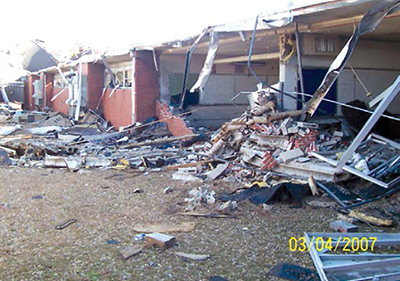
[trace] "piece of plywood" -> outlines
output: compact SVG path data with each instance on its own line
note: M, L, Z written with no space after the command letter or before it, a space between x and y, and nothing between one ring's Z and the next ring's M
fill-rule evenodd
M129 247L128 247L124 249L120 252L123 258L126 259L127 259L141 252L142 252L143 248L141 245L134 245Z

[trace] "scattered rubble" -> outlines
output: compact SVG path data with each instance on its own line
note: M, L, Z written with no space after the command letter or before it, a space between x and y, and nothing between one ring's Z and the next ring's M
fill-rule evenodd
M213 205L217 200L241 202L245 197L257 204L264 204L283 196L274 194L283 187L287 196L301 205L301 199L311 191L312 195L318 196L321 189L330 195L334 194L341 207L348 208L338 192L330 192L332 188L347 189L347 181L352 179L349 173L334 168L317 157L315 153L340 160L351 140L347 132L342 131L339 123L323 123L301 122L294 120L288 112L279 112L276 107L276 97L268 90L262 89L256 93L252 106L239 117L228 122L215 132L208 132L200 138L198 133L179 137L172 137L162 122L152 119L146 124L134 124L119 131L98 125L104 123L101 117L90 111L82 114L78 122L58 113L8 111L19 117L7 119L0 131L3 136L0 140L2 165L45 168L63 168L73 172L91 168L108 169L129 169L145 175L152 172L173 170L172 179L190 182L197 182L205 184L200 190L193 190L185 200L188 204L184 210L191 213L199 206L203 204ZM400 166L400 158L392 155L398 155L400 147L397 143L372 133L354 154L348 166L368 176L393 181L399 178ZM242 184L245 188L227 196L219 193L218 189L210 190L207 184L218 179L233 181ZM252 187L251 182L265 182L264 186ZM213 206L213 212L199 212L203 214L211 214L215 211L222 211ZM174 187L168 187L163 190L165 194L172 191ZM360 193L353 198L359 205ZM364 198L365 203L372 198ZM331 185L322 182L334 182ZM132 192L140 193L141 189ZM384 196L381 192L378 196Z
M177 232L188 232L192 231L195 227L195 223L193 222L184 222L180 224L138 224L134 226L133 230L137 232L149 233L154 232L162 233Z
M338 220L330 223L330 227L334 230L340 232L356 232L358 231L358 227L346 221L342 220Z

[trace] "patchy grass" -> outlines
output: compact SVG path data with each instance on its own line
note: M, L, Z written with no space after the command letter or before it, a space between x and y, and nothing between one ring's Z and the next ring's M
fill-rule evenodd
M266 213L258 213L255 206L248 202L240 202L235 219L192 218L173 214L184 209L184 198L189 196L188 191L203 184L172 181L170 173L153 173L146 175L120 171L83 170L83 172L71 173L63 170L10 168L0 170L0 204L8 204L8 207L0 209L0 280L206 280L208 276L218 275L231 280L265 280L266 273L276 264L285 262L313 268L313 264L308 253L290 252L288 245L289 237L301 237L304 232L330 232L329 222L337 218L337 212L330 209L313 209L308 206L296 209L284 204L275 204L272 210ZM193 231L186 233L175 233L178 244L175 248L162 251L155 248L145 248L143 252L127 260L122 260L119 250L138 242L134 241L133 226L137 223L160 222L178 223L183 221L193 221L197 224ZM199 262L185 261L173 255L174 251L212 255L211 259ZM217 181L210 186L216 192L238 188L231 183ZM389 228L376 228L360 223L360 231L399 231L399 227ZM56 230L55 226L70 219L79 221L61 230ZM399 205L398 197L394 197L378 204ZM175 190L167 195L162 192L169 185ZM119 244L107 244L106 240L118 240ZM141 188L144 193L132 193L135 188ZM31 199L36 195L42 195L44 199Z

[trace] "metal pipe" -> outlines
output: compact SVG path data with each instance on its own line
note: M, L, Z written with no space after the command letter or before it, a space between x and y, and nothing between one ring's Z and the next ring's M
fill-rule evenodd
M325 98L324 98L321 100L328 102L339 105L345 107L360 111L371 114L375 113L374 112L366 109L361 108L343 103ZM400 118L398 118L384 114L381 115L381 116L392 120L399 121L400 121ZM313 95L304 93L295 92L291 92L290 94L294 95L302 95L310 97L314 96Z
M79 119L80 109L81 105L82 91L82 62L79 62L79 84L78 93L77 102L75 110L75 121L78 121Z
M361 85L365 91L368 98L369 97L372 101L372 93L369 91L368 90L361 80L356 72L352 66L350 66L351 69L356 78Z

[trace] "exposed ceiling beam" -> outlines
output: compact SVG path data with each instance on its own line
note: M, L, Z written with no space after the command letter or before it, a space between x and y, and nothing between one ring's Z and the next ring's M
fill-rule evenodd
M232 43L243 42L242 37L238 34L240 33L235 33L238 35L237 36L229 38L223 39L219 39L219 46ZM162 51L162 54L170 54L186 52L187 50L190 46L184 46L186 47L182 47L169 49ZM264 37L266 36L279 34L277 30L269 30L265 31L258 31L256 34L256 38ZM206 41L198 44L197 48L201 48L206 47L208 48L210 42ZM249 35L245 35L244 37L247 42L251 39L250 31L249 33L248 31ZM294 31L294 27L290 29ZM287 30L288 28L284 29ZM285 32L280 32L283 33Z
M308 28L310 31L314 31L322 29L330 28L348 25L357 24L360 22L364 15L360 15L352 17L328 21L320 22L312 24L310 24ZM386 17L386 19L400 17L400 12L396 12L396 13L390 15Z
M237 62L245 62L248 60L248 56L238 56L240 57L235 57L216 59L214 60L214 64L232 63ZM264 54L252 55L252 61L266 60L279 59L280 55L280 53L266 53L268 54Z
M299 32L307 32L307 33L324 29L336 27L341 26L357 24L360 22L364 15L357 15L357 16L341 19L319 22L311 24L305 24L299 23L298 28ZM269 30L261 30L256 33L256 38L262 37L283 34L288 33L292 33L296 30L292 24L285 27ZM236 36L229 38L219 40L219 45L229 44L233 43L242 42L242 38L238 32ZM162 51L162 54L170 54L185 53L190 46L184 46L186 47L173 48ZM206 41L198 44L197 48L208 48L210 42ZM400 12L397 12L385 18L393 18L400 17ZM251 39L251 35L250 32L246 32L249 33L244 36L246 41Z

